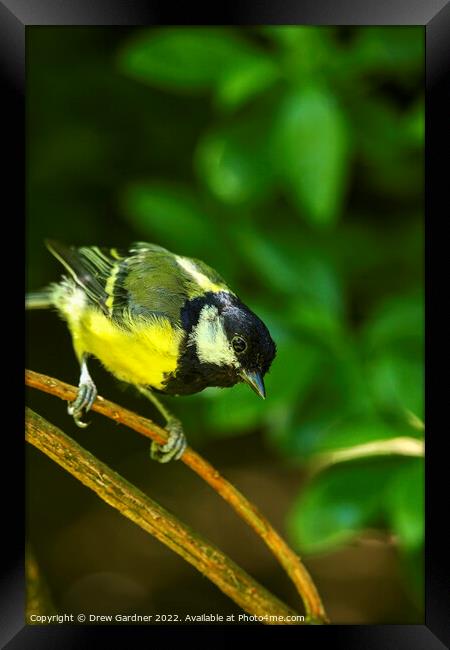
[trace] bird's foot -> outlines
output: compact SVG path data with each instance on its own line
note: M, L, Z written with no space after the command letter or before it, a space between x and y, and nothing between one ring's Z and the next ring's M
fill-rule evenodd
M85 422L81 419L91 408L97 396L97 390L95 384L89 376L89 379L84 379L79 385L77 395L74 401L68 404L67 413L72 416L76 425L81 428L84 428L88 426L89 422Z
M166 423L166 428L169 432L169 436L167 441L164 446L152 441L150 453L152 459L161 463L166 463L172 460L176 460L180 459L186 449L187 443L181 422L177 418L172 418Z

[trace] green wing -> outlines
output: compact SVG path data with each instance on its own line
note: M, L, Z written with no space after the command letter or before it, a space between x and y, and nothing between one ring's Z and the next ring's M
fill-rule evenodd
M48 248L65 267L78 285L82 287L89 299L107 315L120 322L125 310L133 316L150 317L155 315L168 318L175 324L180 324L180 311L187 300L205 293L205 282L227 290L225 283L217 273L201 261L178 257L165 249L156 245L140 242L132 245L128 251L95 247L67 247L56 242L47 242ZM180 260L185 262L184 267Z
M138 242L130 248L128 256L125 261L126 271L118 283L125 289L128 299L128 304L132 314L154 314L167 317L173 322L179 324L180 320L180 311L188 297L184 276L177 263L175 255L163 248L156 245Z

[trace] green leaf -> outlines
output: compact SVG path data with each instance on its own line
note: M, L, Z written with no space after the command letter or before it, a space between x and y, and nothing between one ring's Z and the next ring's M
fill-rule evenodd
M298 254L292 256L298 281L291 286L291 293L295 295L297 299L291 301L287 308L287 316L291 325L297 328L301 332L330 343L339 341L344 329L344 301L343 290L338 273L322 251L308 250L304 248Z
M292 305L288 316L290 324L294 326L304 333L308 333L314 337L328 342L332 339L338 338L342 332L342 324L341 320L335 311L324 305L313 301L303 301L296 304Z
M260 28L262 34L270 38L275 42L287 48L295 48L307 35L307 30L311 29L310 27L285 25L281 26L266 25Z
M336 411L327 407L322 409L318 409L319 413L316 412L310 413L308 408L302 410L302 405L300 401L300 413L296 413L288 418L284 422L280 419L279 426L272 428L269 432L270 439L274 442L279 452L289 459L298 461L299 463L306 464L314 453L317 446L320 442L333 422L336 416ZM314 383L312 380L302 398L307 403L308 397L314 388Z
M352 47L349 48L347 65L352 70L360 70L367 74L369 72L381 72L385 75L392 73L402 77L403 81L411 81L411 72L424 71L424 29L420 27L366 27L355 31L355 37Z
M277 165L286 189L302 216L313 224L321 226L334 223L339 216L341 210L347 183L348 153L349 147L347 125L334 96L321 87L307 86L288 95L282 103L279 115L276 137Z
M366 344L371 351L391 349L398 353L399 348L414 352L418 358L422 354L424 331L424 301L422 293L417 295L401 295L385 300L377 306L377 310L371 317L364 328L363 335Z
M321 250L313 250L310 246L290 241L288 236L283 239L271 233L264 233L251 223L241 222L233 232L233 238L238 249L258 280L264 287L269 286L279 293L295 296L296 300L289 300L285 314L291 324L305 324L306 329L324 326L333 328L340 319L343 307L342 290L336 271Z
M378 193L389 194L410 202L413 197L418 201L423 201L423 146L412 138L408 131L410 118L382 95L374 98L364 98L351 108L355 143L363 162L360 171L361 180L369 189Z
M188 188L182 185L156 181L147 183L137 183L128 187L123 196L124 211L133 225L143 236L154 240L163 245L172 246L179 249L181 253L190 254L196 254L203 248L208 249L214 225L210 215L206 214L201 207L194 193Z
M274 41L280 50L280 58L285 75L291 83L297 84L322 77L324 71L330 67L332 58L337 54L333 45L331 37L334 29L324 26L319 27L307 26L264 26L261 30L264 35Z
M424 525L425 521L424 500L425 481L424 476L424 459L410 459L407 465L399 470L392 483L389 491L388 508L389 521L393 531L398 535L400 543L406 551L413 551L421 547L424 542Z
M307 553L316 553L329 551L349 541L364 529L375 524L383 508L384 494L384 487L392 475L392 465L381 462L374 463L354 463L332 468L318 475L310 484L306 486L292 508L288 518L288 528L291 538L300 551Z
M255 275L264 285L268 285L278 292L291 294L297 292L301 278L296 268L295 263L289 254L260 231L251 223L244 223L239 223L239 227L234 230L233 237L237 248L241 253L247 264L253 271Z
M424 374L423 363L389 355L385 355L373 360L368 367L368 382L375 401L381 410L398 412L407 410L411 411L421 419L423 419L424 407Z
M270 406L291 404L296 407L304 400L312 384L319 375L321 368L321 351L293 336L287 336L277 340L277 355L265 379L268 397L265 402Z
M228 109L236 109L250 99L271 86L279 76L278 68L272 60L261 53L256 58L251 57L243 58L239 65L232 67L224 74L220 78L216 93L216 101L218 106Z
M425 116L424 112L425 108L423 99L420 99L408 114L405 123L405 137L412 143L423 149L425 133Z
M215 197L224 203L234 207L246 205L266 198L272 188L273 173L268 155L266 134L269 115L255 115L235 123L229 127L215 130L207 134L200 142L196 154L196 166L200 177Z
M390 527L398 539L400 547L402 563L406 571L407 577L413 589L413 594L419 607L423 608L424 570L424 551L425 517L424 496L425 490L424 459L410 459L407 464L398 471L391 482L387 500L387 516Z
M175 28L149 30L137 35L120 53L119 64L122 69L133 77L164 89L194 93L221 87L222 79L230 79L234 71L258 59L259 51L229 28ZM245 95L250 95L251 91L243 89L241 84L241 90L218 90L225 103L242 100Z
M323 428L315 438L309 441L308 456L336 451L348 448L378 441L388 440L399 437L412 435L411 430L405 426L382 421L381 419L364 417L350 417L344 418L340 421Z

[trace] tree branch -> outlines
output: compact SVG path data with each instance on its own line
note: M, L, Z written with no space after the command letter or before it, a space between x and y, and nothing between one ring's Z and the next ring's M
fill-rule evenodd
M308 621L322 623L328 620L318 592L309 574L299 558L252 503L247 499L209 463L188 446L181 460L213 488L262 539L280 563L294 584L303 601ZM155 423L98 396L93 406L93 410L117 422L129 427L160 444L166 442L168 433ZM77 392L76 388L58 380L27 369L24 382L29 386L48 393L67 401L73 401Z
M80 446L56 427L28 408L26 408L26 440L39 449L90 489L106 502L190 563L216 585L245 611L252 615L281 617L275 621L266 620L269 623L294 624L290 617L299 615L288 607L255 581L237 565L217 548L187 526Z

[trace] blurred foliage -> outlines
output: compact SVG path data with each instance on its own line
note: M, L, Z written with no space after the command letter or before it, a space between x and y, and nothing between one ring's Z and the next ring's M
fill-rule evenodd
M174 405L200 443L204 435L233 437L258 428L264 430L269 445L289 463L307 463L320 454L365 443L406 436L422 438L423 396L423 94L424 33L422 28L265 27L261 28L159 28L139 30L68 30L63 36L42 28L32 32L29 51L39 53L40 66L30 68L29 247L29 285L35 287L54 278L55 268L42 246L43 235L75 243L123 244L134 239L152 240L177 252L201 258L217 269L270 327L279 352L266 381L268 400L261 402L243 385L229 390L210 389ZM423 460L398 456L341 463L315 476L293 506L288 522L292 540L302 552L325 552L345 543L366 528L381 528L394 534L411 580L420 595L423 542ZM64 40L65 51L74 51L70 75L65 74L68 61L57 59Z

